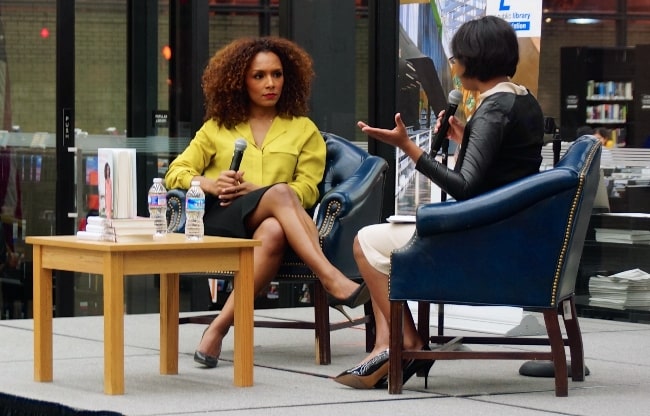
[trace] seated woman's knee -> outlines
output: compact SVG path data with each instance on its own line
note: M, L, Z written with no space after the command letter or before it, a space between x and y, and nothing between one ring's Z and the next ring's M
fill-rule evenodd
M254 233L253 238L261 240L263 242L262 247L267 251L272 252L283 253L287 244L285 232L277 219L271 217L264 220L258 227Z
M282 201L288 201L292 199L297 200L297 196L293 190L288 184L284 183L278 183L271 187L267 193L275 199Z
M364 257L364 254L361 248L358 238L358 236L355 236L353 242L353 255L355 259L359 259Z

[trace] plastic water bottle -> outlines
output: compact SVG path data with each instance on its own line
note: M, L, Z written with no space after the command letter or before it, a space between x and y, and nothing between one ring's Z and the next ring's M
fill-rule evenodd
M185 203L186 214L185 233L186 239L191 240L202 240L204 233L204 227L203 218L205 207L205 195L200 186L200 181L192 181L190 188L186 194Z
M155 230L154 237L164 237L167 233L167 221L166 217L167 205L166 196L167 192L163 184L162 178L153 178L153 184L149 190L148 195L148 204L150 217L154 219Z

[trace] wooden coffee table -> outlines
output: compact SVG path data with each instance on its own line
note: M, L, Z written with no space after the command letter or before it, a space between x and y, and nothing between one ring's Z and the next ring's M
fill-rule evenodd
M52 288L52 270L70 271L103 275L104 325L104 393L113 395L124 394L124 276L160 274L160 374L178 374L179 273L221 270L235 270L234 287L235 304L234 329L234 384L241 387L253 385L253 314L254 296L253 273L253 248L262 244L257 240L211 237L206 237L201 241L186 241L183 234L169 234L164 239L143 238L142 241L117 243L81 240L74 236L27 237L26 242L33 245L34 373L34 380L44 382L53 380L53 338L52 327L53 311Z

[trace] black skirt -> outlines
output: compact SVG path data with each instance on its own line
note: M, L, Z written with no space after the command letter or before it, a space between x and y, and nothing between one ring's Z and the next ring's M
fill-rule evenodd
M245 219L251 212L255 210L262 196L271 186L267 186L254 191L236 199L228 206L221 206L218 198L211 195L206 196L206 210L204 216L204 229L205 235L239 238L252 238L253 230L247 230L245 224Z

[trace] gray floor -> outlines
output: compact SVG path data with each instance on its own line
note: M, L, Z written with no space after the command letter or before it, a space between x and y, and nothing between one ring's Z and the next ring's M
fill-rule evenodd
M587 365L591 372L584 383L569 382L569 398L555 398L553 379L525 377L518 374L520 361L455 361L437 362L432 368L425 391L423 379L415 377L408 382L402 395L389 395L386 390L354 390L333 382L330 378L364 358L364 328L350 328L332 333L332 364L326 367L314 364L313 332L308 330L274 329L255 328L255 386L239 389L232 384L232 334L226 338L221 360L217 369L205 370L194 364L192 355L204 326L189 324L180 326L179 375L165 376L158 374L159 364L158 315L125 315L125 396L108 396L103 394L103 326L101 317L58 318L54 320L54 382L40 383L33 381L33 322L29 320L0 320L0 392L61 404L77 409L115 411L126 415L331 415L430 414L471 415L648 415L650 403L650 325L581 318ZM311 308L255 311L257 317L311 316ZM332 311L332 319L341 319L336 311Z

